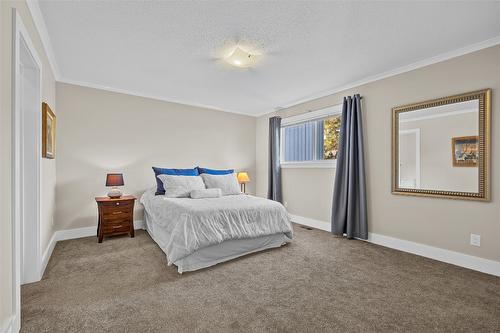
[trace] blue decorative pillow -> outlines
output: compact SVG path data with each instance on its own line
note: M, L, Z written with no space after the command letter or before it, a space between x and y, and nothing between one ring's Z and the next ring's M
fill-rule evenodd
M155 195L163 195L165 194L165 190L162 181L156 176L163 174L169 175L188 176L199 176L199 173L197 168L189 169L174 169L162 168L152 167L153 170L155 174L155 177L157 185L157 189Z
M224 175L234 173L234 169L220 170L212 169L197 167L199 174L204 174L220 175Z

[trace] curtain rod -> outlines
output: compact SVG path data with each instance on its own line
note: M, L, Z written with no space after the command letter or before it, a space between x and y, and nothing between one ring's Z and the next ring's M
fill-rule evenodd
M341 104L343 103L339 103L337 104L329 105L314 109L307 110L306 112L302 113L303 114L317 111L331 107L333 107ZM282 117L282 119L285 119L291 117L298 116L296 115L291 115L293 116ZM278 110L276 111L281 111L285 109L286 108ZM363 99L363 96L360 96L360 99Z

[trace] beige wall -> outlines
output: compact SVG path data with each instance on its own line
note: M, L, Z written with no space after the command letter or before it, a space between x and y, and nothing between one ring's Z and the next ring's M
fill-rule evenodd
M0 329L12 314L11 303L12 290L11 251L12 240L11 235L12 231L11 218L11 107L11 69L12 37L12 8L16 8L22 19L29 33L38 55L42 62L42 99L50 104L53 110L57 114L55 103L55 80L41 41L30 14L25 1L1 1L1 51L1 85L0 140L2 155L0 166L1 171L0 186L1 217L0 230L1 239L0 246L1 271L0 276ZM43 255L53 233L52 219L54 211L55 197L55 161L43 159L41 165L42 210L41 225L41 250Z
M211 168L232 168L248 171L251 178L255 177L255 118L246 116L110 92L78 86L58 83L57 88L58 122L57 190L56 229L66 229L93 226L97 225L97 208L93 197L106 195L105 179L106 173L112 171L123 172L125 183L123 192L140 196L146 189L156 186L152 166L187 168L199 165ZM143 219L142 206L137 202L135 219ZM254 192L254 181L248 187L249 192Z
M496 106L500 105L500 96L497 92L500 87L500 45L409 72L374 82L279 111L279 115L286 116L303 113L309 110L341 103L343 96L359 93L363 96L365 135L369 224L369 231L375 233L412 241L494 260L500 261L500 200L497 195L500 185L500 178L497 174L500 156L497 134L500 130L500 117L496 116ZM391 195L391 107L484 88L493 88L492 110L492 199L490 203L467 201L401 196ZM333 169L285 169L283 173L284 200L289 202L288 207L291 213L329 222L331 213L330 209ZM258 118L256 145L257 194L265 197L267 189L267 120L271 114ZM469 246L470 233L481 234L481 247Z
M283 188L283 200L287 207L288 211L292 214L306 217L322 221L326 221L330 219L330 215L332 204L334 177L334 173L331 168L313 169L306 169L290 168L282 170Z

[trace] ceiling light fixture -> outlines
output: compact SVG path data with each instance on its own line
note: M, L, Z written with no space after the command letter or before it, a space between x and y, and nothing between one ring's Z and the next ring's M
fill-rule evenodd
M242 49L241 47L237 46L232 53L228 54L230 55L224 58L225 61L234 66L244 68L254 66L257 61L260 55L251 53Z

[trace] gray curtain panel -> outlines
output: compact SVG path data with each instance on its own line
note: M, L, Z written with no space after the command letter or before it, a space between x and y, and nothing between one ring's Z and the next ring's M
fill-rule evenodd
M347 238L355 238L368 239L366 193L365 174L361 101L361 95L357 94L352 97L344 97L343 103L340 136L339 155L338 153L333 197L332 218L332 234L339 235L347 234Z
M282 202L281 174L280 157L280 147L281 125L281 118L276 116L269 119L269 159L268 192L268 198L275 201Z

